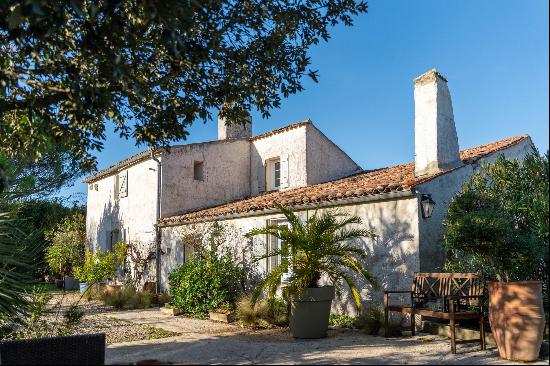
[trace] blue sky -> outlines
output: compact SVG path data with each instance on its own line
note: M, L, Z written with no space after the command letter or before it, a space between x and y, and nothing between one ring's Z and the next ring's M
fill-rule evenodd
M253 113L253 133L258 134L308 118L365 169L369 169L414 161L414 119L413 78L432 68L437 68L449 81L459 141L461 149L528 132L540 151L547 151L549 143L549 69L548 2L543 0L511 1L445 1L369 0L369 13L357 17L354 27L339 26L333 30L331 40L311 50L312 68L320 71L319 84L304 78L306 90L283 101L280 109L272 111L272 116L265 121L259 113ZM109 133L104 150L96 154L100 170L146 148ZM206 124L198 123L190 129L189 143L217 139L216 120ZM63 189L61 195L85 200L86 186L79 181L74 186Z

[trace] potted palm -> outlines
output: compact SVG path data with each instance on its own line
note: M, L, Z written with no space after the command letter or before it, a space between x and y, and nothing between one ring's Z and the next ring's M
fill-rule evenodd
M489 324L502 358L521 361L535 361L538 357L545 325L544 302L548 306L548 182L548 155L542 157L533 152L523 161L498 158L494 164L485 166L482 174L475 174L450 205L446 223L445 246L449 249L447 267L452 272L480 271L489 282Z
M371 231L360 227L362 223L359 217L351 216L334 211L317 211L303 222L292 210L281 206L277 206L288 221L289 226L272 225L250 231L246 236L269 235L278 239L282 244L257 260L269 258L276 256L282 258L281 263L259 283L252 295L252 307L267 289L268 297L272 299L281 287L283 296L290 304L290 327L293 336L297 338L321 338L326 336L332 300L336 294L340 293L344 283L349 287L357 310L361 309L360 293L353 274L363 277L367 282L376 287L376 279L362 266L367 257L366 251L353 245L350 241L366 237L375 237ZM291 274L284 279L285 283L281 286L284 274Z

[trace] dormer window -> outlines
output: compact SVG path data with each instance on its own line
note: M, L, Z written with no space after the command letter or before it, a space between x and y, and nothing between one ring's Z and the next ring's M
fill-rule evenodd
M280 189L281 183L281 164L280 159L278 159L272 161L272 170L271 174L272 180L272 187L271 185L272 190L276 190Z
M258 192L279 190L289 187L288 168L288 155L284 154L282 155L265 160L265 163L259 167L260 169L258 173Z

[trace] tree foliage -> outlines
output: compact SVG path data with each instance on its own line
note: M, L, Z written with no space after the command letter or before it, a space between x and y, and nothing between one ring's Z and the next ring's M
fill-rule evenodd
M120 266L122 266L126 260L127 250L127 245L123 242L118 242L114 244L113 251L104 251L98 250L93 253L87 250L84 263L74 269L74 277L80 282L86 282L91 284L101 282L115 277Z
M41 154L40 158L36 159L32 154L27 154L28 150L23 150L16 156L10 156L0 150L0 194L6 199L14 201L44 200L56 193L64 186L72 184L77 179L91 171L87 169L83 169L78 158L73 155L67 148L52 145Z
M52 143L68 146L72 153L88 166L96 163L89 151L101 149L105 134L105 121L112 121L122 137L134 137L138 143L156 145L187 137L187 126L198 120L209 120L212 109L221 109L221 115L234 123L243 122L246 115L254 107L267 117L270 109L278 107L282 98L303 90L302 77L306 74L317 81L317 72L310 70L308 52L311 46L330 38L329 29L338 24L352 25L352 18L367 10L366 3L353 0L313 0L305 2L237 0L213 1L208 0L186 1L167 0L159 2L136 0L120 1L9 0L0 2L0 144L10 155L27 150L29 155L38 154Z
M307 287L318 287L322 275L326 275L340 294L343 282L349 287L357 310L361 309L361 304L358 286L352 274L359 275L372 285L377 288L377 281L365 268L367 257L366 251L353 244L354 240L367 237L371 238L376 236L371 230L361 228L362 220L356 216L351 216L335 211L316 212L303 222L292 210L282 206L278 206L291 226L279 225L271 225L264 228L253 229L246 236L270 235L281 240L282 245L263 256L257 260L278 256L282 258L281 263L260 282L253 294L252 300L254 304L266 288L269 298L273 298L284 273L292 273L289 283L284 288L285 297L301 293Z
M548 304L549 217L549 155L540 156L538 151L534 151L523 160L508 160L501 156L492 165L486 165L468 181L449 207L448 216L445 223L446 231L444 238L444 244L448 251L448 258L446 266L449 271L470 271L481 272L486 279L511 280L543 280L547 307Z
M71 276L75 268L80 266L84 263L85 255L86 229L86 219L84 214L80 212L76 212L62 220L55 228L49 230L45 233L46 239L50 244L46 250L46 259L51 271L58 276Z
M45 249L49 243L45 237L45 232L51 230L66 217L77 212L84 214L84 208L77 206L67 207L59 200L29 200L17 201L0 199L0 212L9 212L11 217L17 224L18 229L22 232L33 234L17 243L22 248L20 249L33 254L30 260L35 277L39 277L49 272L47 264L45 260Z

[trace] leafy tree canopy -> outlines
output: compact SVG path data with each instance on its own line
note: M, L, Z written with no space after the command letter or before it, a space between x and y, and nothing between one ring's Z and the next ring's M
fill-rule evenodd
M485 166L482 171L472 176L471 180L465 183L463 189L449 207L444 244L448 250L447 269L451 271L475 271L483 273L485 279L514 280L544 280L545 303L548 307L549 218L549 154L541 156L535 151L522 160L508 160L501 156L493 164Z
M63 186L71 184L90 171L82 167L78 158L71 153L69 149L59 146L51 145L42 155L38 160L29 155L19 153L17 157L10 157L0 151L0 193L3 197L13 201L30 201L47 199L60 190Z
M309 69L308 49L320 41L329 39L329 28L338 24L352 25L352 17L367 10L366 3L352 0L268 1L252 0L240 1L232 0L158 1L136 0L121 1L51 0L9 0L0 2L0 144L10 154L22 151L35 154L52 142L68 146L84 165L95 166L95 160L89 151L102 149L106 121L113 121L120 136L135 138L138 144L144 143L155 146L187 137L187 127L197 120L208 121L213 109L221 109L221 115L234 123L242 122L248 112L254 107L267 117L271 108L279 107L281 98L303 90L301 81L305 73L316 81L318 73Z

